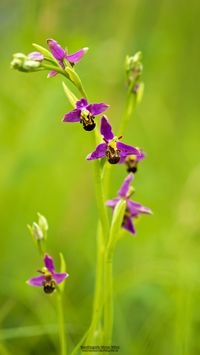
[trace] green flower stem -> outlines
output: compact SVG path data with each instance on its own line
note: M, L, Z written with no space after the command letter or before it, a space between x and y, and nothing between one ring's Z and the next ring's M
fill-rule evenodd
M78 75L75 71L73 71L78 81L78 86L76 83L70 76L67 71L57 66L51 65L45 63L44 65L43 63L43 68L51 71L51 70L55 71L60 74L64 76L75 85L78 90L83 97L86 98L87 96L81 81Z
M104 342L106 346L110 346L112 342L112 338L113 320L113 267L112 256L108 256L106 253L105 262L105 294L104 315Z
M123 135L126 129L131 116L135 109L136 105L136 94L135 94L131 91L132 87L130 87L128 93L127 102L125 112L122 118L119 129L119 135Z
M89 331L86 342L90 346L95 339L95 335L98 329L100 322L101 313L103 306L103 297L104 293L103 289L104 285L104 261L105 243L108 238L109 228L109 224L108 217L106 209L103 189L102 182L102 171L100 163L98 160L94 160L93 164L94 166L94 176L96 196L97 204L99 215L100 220L98 224L97 239L97 255L96 278L95 292L94 299L92 319ZM98 137L93 130L93 147L98 143Z
M97 343L100 338L101 324L101 321L100 323L104 300L104 292L103 288L104 282L104 259L105 251L104 242L101 237L103 237L101 224L99 223L98 227L97 236L97 256L96 275L96 279L95 292L93 308L92 320L91 323L87 338L87 344L90 345L101 345Z
M61 291L58 290L57 293L57 299L58 313L59 329L60 347L60 355L67 355L67 348L65 332L64 315L62 299L62 295Z
M112 342L113 320L113 258L114 250L116 243L118 239L118 235L121 228L122 223L126 205L126 201L120 200L117 204L114 211L110 230L108 243L106 249L105 255L104 278L104 288L105 292L104 303L104 343L106 346L110 346Z
M105 204L105 200L103 187L102 180L102 171L101 167L100 162L97 158L93 163L94 167L94 176L95 186L97 205L98 209L102 228L102 236L103 234L102 241L104 245L108 237L109 228L109 224L107 212ZM92 136L93 140L93 146L96 146L98 143L98 137L94 131Z
M63 69L59 67L54 65L50 65L45 63L45 64L42 65L42 67L46 69L51 71L52 70L58 73L63 75L69 79L70 81L69 76Z

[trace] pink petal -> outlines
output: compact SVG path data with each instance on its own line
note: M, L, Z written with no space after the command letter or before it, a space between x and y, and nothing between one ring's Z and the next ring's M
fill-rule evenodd
M54 273L53 276L54 281L58 284L59 284L64 281L64 279L68 277L69 275L66 273Z
M121 187L118 192L118 195L123 198L125 198L129 190L130 186L131 183L134 177L134 176L131 172L125 179Z
M115 208L116 204L119 202L120 198L114 198L110 200L108 200L106 201L106 205L110 207Z
M43 282L45 281L45 276L43 275L41 276L35 277L28 280L27 283L32 286L43 286Z
M122 227L128 231L132 234L135 234L136 232L134 225L131 219L132 218L127 217L125 222Z
M78 51L72 54L68 55L66 55L67 60L71 63L76 63L80 61L85 54L87 52L88 48L84 48L82 49L81 49Z
M86 159L88 160L92 160L104 157L106 152L107 145L106 143L103 143L99 144L96 148L96 150L88 155Z
M122 157L130 155L139 155L140 153L140 151L136 148L128 145L121 142L117 142L116 144L118 149L120 150L120 157Z
M47 76L47 78L53 77L59 74L57 72L52 70L52 71L49 72Z
M91 104L87 106L87 110L94 116L95 116L105 111L106 111L109 107L110 106L104 103L99 103L97 104Z
M54 264L52 257L47 254L45 254L44 259L44 263L46 267L50 273L54 273L55 269Z
M75 109L64 115L64 117L63 121L66 122L80 122L80 120L81 110L77 109Z
M101 121L100 133L102 134L106 141L109 141L113 139L114 135L112 131L112 127L109 122L106 116L104 116L106 115L102 116Z

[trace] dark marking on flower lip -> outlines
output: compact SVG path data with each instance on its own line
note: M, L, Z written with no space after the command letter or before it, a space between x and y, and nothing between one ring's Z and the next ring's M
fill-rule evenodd
M108 146L106 152L106 157L108 158L108 162L111 164L117 164L119 162L120 158L120 151L121 150L117 149L112 148L114 147Z
M138 162L136 157L127 156L125 162L125 163L127 166L127 172L137 173L135 172L137 172L137 168Z
M81 124L82 122L84 130L88 131L92 131L95 128L96 124L94 121L94 117L93 115L89 115L85 118L86 117L81 117L80 122Z
M43 286L44 292L48 294L53 293L53 292L55 289L55 284L54 280L45 280Z

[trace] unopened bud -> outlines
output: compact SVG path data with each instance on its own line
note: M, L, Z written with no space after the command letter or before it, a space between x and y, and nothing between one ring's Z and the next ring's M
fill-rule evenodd
M37 213L38 217L38 224L42 231L45 236L46 234L46 233L48 230L48 224L47 220L44 216L39 213Z
M43 238L43 234L42 230L39 225L35 222L33 222L32 226L28 225L28 228L32 236L36 241L44 239Z
M22 53L17 53L13 55L13 59L11 63L11 68L24 72L31 72L36 71L41 69L41 59L40 61L27 56Z
M127 76L128 84L129 85L131 85L133 89L132 91L135 93L137 93L139 89L140 85L140 79L143 69L142 58L142 54L141 52L137 52L134 56L127 56L126 58L125 67Z

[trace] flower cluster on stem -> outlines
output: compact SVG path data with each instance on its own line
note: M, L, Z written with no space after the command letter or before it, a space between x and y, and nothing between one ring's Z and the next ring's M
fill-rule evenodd
M86 159L90 161L94 160L94 180L99 217L97 237L97 257L96 280L92 320L89 329L72 353L75 354L78 346L84 342L89 345L111 345L112 339L113 317L113 273L112 260L121 227L133 235L137 232L133 221L142 214L151 214L150 209L131 199L134 189L130 186L138 167L138 163L146 157L144 153L140 148L120 142L138 101L142 98L143 85L141 78L143 68L141 52L137 52L134 56L127 56L125 65L128 89L127 103L124 116L122 117L118 135L114 135L112 127L107 117L103 114L100 119L100 131L98 131L95 119L110 107L103 102L97 103L89 103L81 80L74 67L84 56L89 48L83 48L71 54L60 46L55 39L47 39L47 49L37 44L32 44L36 50L27 55L20 53L14 54L11 67L23 72L48 71L48 78L61 74L76 87L79 93L79 98L73 93L67 85L63 83L64 91L73 109L64 115L63 122L68 123L80 123L85 131L92 131L93 145L93 151L87 155ZM40 215L38 223L34 222L32 226L28 227L40 253L43 258L44 266L37 271L42 275L29 279L27 283L32 286L43 287L45 293L50 294L58 290L60 329L61 355L67 355L61 297L62 291L61 285L68 275L63 267L60 272L56 272L53 259L46 251L46 237L48 226L46 219ZM106 202L104 197L105 186L109 181L110 173L105 184L103 172L103 167L113 166L117 164L125 165L129 174L125 178L118 192L118 196ZM109 227L107 206L112 208L112 219ZM98 163L102 158L102 164Z

